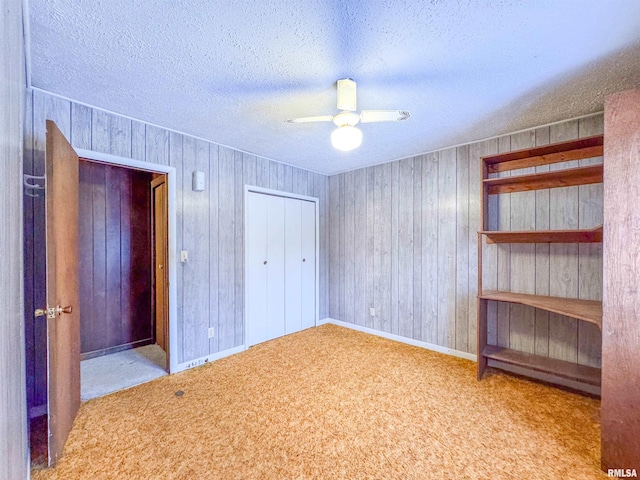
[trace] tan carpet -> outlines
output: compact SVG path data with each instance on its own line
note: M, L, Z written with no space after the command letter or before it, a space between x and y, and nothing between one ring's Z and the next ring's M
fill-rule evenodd
M60 463L55 469L34 471L33 479L291 479L306 478L329 479L437 479L464 478L487 479L575 479L608 478L599 471L599 401L501 374L476 382L474 363L328 324L265 343L211 364L87 402L83 404Z

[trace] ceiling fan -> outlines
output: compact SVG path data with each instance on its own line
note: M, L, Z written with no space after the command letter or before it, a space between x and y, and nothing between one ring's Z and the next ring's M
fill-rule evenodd
M340 112L335 115L314 116L290 119L286 121L290 123L333 122L338 128L332 132L331 139L333 146L340 150L349 151L359 147L362 141L362 132L354 126L360 123L403 121L410 117L410 112L403 110L363 110L359 114L355 113L356 109L356 83L352 78L337 80L337 107Z

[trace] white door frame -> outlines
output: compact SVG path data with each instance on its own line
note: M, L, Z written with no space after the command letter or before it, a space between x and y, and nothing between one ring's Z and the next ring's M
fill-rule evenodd
M167 174L168 202L168 246L169 268L169 310L168 314L169 330L169 374L180 370L178 363L177 326L177 270L178 266L176 248L177 239L176 235L177 231L176 194L177 183L176 168L169 166L141 161L93 151L84 149L74 148L79 157L102 163L133 168L139 170Z
M243 342L245 351L248 348L246 340L247 331L246 314L247 309L248 293L246 288L247 270L246 254L247 236L247 216L246 199L248 193L256 193L313 202L315 206L315 322L314 326L318 326L319 318L319 198L255 186L244 184L243 207L244 217L243 221L244 241L243 264L244 276L244 304L243 312L244 334Z

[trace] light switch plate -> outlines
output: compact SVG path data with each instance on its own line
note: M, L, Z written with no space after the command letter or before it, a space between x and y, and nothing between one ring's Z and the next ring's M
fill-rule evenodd
M375 308L371 307L370 310L370 316L373 316L371 317L375 316Z
M214 338L215 334L215 330L214 327L209 327L208 330L208 338Z
M182 263L187 263L188 261L188 251L182 249L180 258Z

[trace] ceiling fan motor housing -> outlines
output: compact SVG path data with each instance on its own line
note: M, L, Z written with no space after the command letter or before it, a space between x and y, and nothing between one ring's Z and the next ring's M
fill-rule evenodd
M333 121L335 125L339 127L347 125L351 126L355 126L360 120L360 116L353 112L343 111L333 116Z

